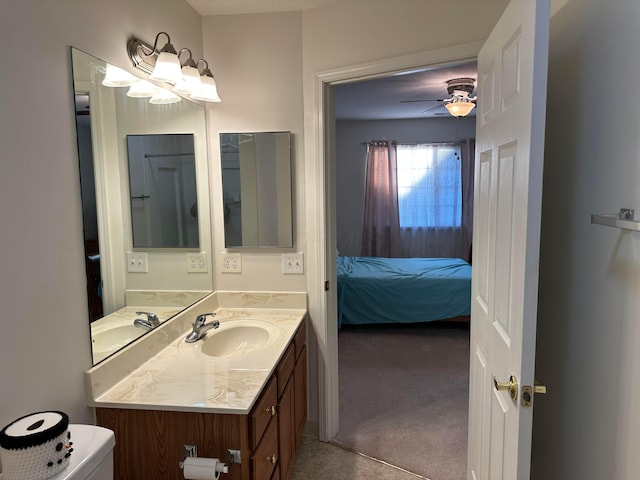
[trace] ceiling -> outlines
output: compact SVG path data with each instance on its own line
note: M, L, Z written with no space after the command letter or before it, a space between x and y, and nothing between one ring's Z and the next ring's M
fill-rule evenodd
M441 100L448 97L447 80L464 77L477 79L477 63L474 61L458 65L428 69L417 72L400 74L335 86L335 117L340 120L371 120L421 118L434 118L450 115ZM470 115L475 115L475 108Z
M332 3L337 0L186 0L190 5L203 16L212 15L245 14L304 10Z
M338 85L335 86L335 111L336 119L367 120L445 117L449 115L441 102L433 101L402 103L406 101L427 99L431 101L448 97L446 80L463 77L476 78L476 61L459 65L427 69ZM250 14L285 11L301 11L332 3L339 0L187 0L188 3L202 15ZM475 115L475 108L470 115Z

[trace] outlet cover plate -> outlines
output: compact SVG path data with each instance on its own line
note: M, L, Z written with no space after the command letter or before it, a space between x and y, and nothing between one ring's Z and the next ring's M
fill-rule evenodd
M208 272L207 259L206 252L191 252L187 254L187 273L204 273Z
M148 273L148 257L146 252L127 252L127 271L137 273Z
M296 253L282 253L282 274L304 274L304 256L302 252L298 252Z
M221 271L224 273L242 273L242 258L241 253L237 252L223 252L221 255L222 260L220 265L222 266Z

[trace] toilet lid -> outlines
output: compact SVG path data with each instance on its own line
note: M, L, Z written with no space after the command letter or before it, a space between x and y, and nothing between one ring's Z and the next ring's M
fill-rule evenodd
M112 451L115 445L115 437L113 431L103 427L91 425L70 424L69 427L74 444L74 453L70 458L69 465L61 472L48 480L78 480L86 478L99 467L101 466L107 457Z

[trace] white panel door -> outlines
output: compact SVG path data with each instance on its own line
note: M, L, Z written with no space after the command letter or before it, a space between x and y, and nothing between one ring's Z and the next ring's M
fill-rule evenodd
M537 306L539 243L541 210L549 14L549 1L512 0L480 52L478 58L478 98L475 179L471 330L468 479L511 480L529 478L531 445L532 407L522 406L523 386L534 386L535 341ZM517 384L513 390L515 399L505 387L511 376Z

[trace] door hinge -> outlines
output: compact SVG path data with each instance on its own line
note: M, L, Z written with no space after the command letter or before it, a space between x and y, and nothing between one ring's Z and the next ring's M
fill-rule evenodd
M330 290L330 283L327 279L324 283L324 290L325 292Z

